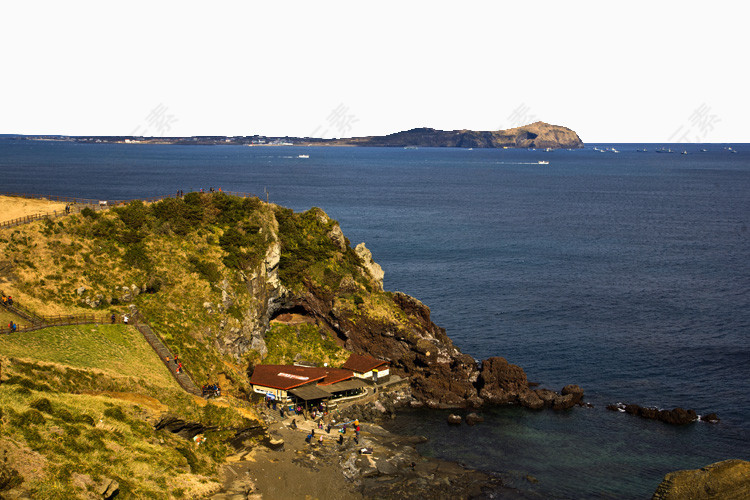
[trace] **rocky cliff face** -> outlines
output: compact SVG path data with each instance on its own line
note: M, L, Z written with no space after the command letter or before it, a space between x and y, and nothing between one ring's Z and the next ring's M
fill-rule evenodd
M572 130L563 126L551 125L540 121L531 124L511 129L494 131L482 131L462 130L446 131L429 128L418 128L383 136L376 136L335 140L330 142L331 145L378 146L395 147L405 147L409 146L426 147L494 148L583 148L583 143L577 134Z
M501 358L490 358L480 364L457 348L443 329L431 321L430 309L418 300L403 293L382 291L383 269L373 261L370 251L361 243L354 251L344 244L337 224L316 208L315 217L298 214L288 216L280 227L278 238L281 242L281 262L295 262L309 251L297 245L301 240L318 248L328 246L327 261L332 263L351 262L345 275L341 266L320 272L305 272L295 275L296 279L285 283L283 277L290 273L281 265L283 301L268 301L268 308L263 318L291 312L304 316L335 338L348 350L360 354L367 354L389 361L394 372L410 378L413 395L429 407L477 407L483 404L502 404L515 403L534 408L549 406L561 409L579 403L584 393L576 386L569 386L562 395L551 391L531 390L523 370ZM294 234L304 219L308 233L321 235L316 243L309 237L293 239L287 232ZM318 224L319 228L309 227L310 223Z
M301 355L317 362L339 362L351 352L370 355L389 361L394 372L410 378L413 395L430 407L478 406L485 403L517 403L532 407L565 407L580 401L580 391L567 394L531 390L522 369L496 357L480 363L458 350L444 330L431 320L429 307L404 293L383 291L383 272L363 243L353 249L337 223L316 207L300 214L253 198L239 198L220 193L190 193L179 199L168 199L149 205L137 201L102 213L70 217L41 231L36 226L23 227L23 246L4 246L6 255L15 262L13 282L3 283L27 303L55 300L70 306L63 313L94 307L105 308L120 315L138 310L198 380L230 379L238 389L246 387L248 367L271 360L287 362ZM34 248L35 265L22 267L28 247ZM60 278L42 280L40 272ZM98 305L92 307L88 297L95 297Z

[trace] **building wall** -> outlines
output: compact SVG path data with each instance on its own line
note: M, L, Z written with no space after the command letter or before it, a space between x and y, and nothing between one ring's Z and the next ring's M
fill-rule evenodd
M372 370L362 374L357 372L353 372L354 377L371 381L373 374ZM378 374L378 379L385 377L389 375L389 368L385 368L379 369Z
M274 394L279 401L285 401L290 400L288 396L287 391L280 389L272 388L259 385L253 385L253 391L260 394L264 395L268 393Z

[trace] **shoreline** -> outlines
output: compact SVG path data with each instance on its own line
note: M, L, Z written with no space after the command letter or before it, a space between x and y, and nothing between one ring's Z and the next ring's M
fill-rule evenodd
M458 463L420 455L415 446L426 441L426 437L395 434L380 425L396 412L394 401L404 398L404 391L382 393L375 402L350 405L340 410L334 410L323 418L323 424L349 422L359 418L361 431L358 444L351 429L341 435L334 426L329 433L317 428L317 422L295 415L281 419L278 412L263 407L260 412L266 426L267 443L238 450L223 467L223 490L209 498L215 500L234 498L270 499L283 498L324 498L334 500L374 498L491 498L502 492L503 498L530 498L521 491L504 486L500 478L492 474L468 468ZM315 432L313 442L309 444L304 439L313 428ZM291 428L292 418L297 422L297 429ZM372 454L363 454L360 450L369 448ZM339 435L344 436L344 444L338 444ZM322 434L323 444L316 443Z

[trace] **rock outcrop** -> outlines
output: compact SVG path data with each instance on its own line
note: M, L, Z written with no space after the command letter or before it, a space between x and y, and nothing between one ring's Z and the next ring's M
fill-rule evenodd
M189 422L170 415L166 415L159 420L154 427L157 430L165 430L178 435L186 439L190 439L209 430L215 430L217 427L208 427L196 422Z
M735 459L715 463L697 470L684 470L668 473L653 495L652 500L689 500L708 499L737 500L750 498L750 462Z
M360 258L364 266L379 286L379 288L382 292L383 288L384 271L381 266L373 260L371 251L367 249L364 242L362 242L355 247L355 252ZM334 226L338 228L338 225Z
M719 423L719 417L714 413L709 414L701 417L692 409L685 410L679 406L671 410L661 409L650 407L645 407L635 404L626 404L618 403L608 405L607 409L611 411L618 411L648 419L657 420L674 425L685 425L700 420L712 423Z

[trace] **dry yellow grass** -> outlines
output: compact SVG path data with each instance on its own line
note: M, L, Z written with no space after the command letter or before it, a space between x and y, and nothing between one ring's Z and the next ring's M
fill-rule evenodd
M4 196L0 196L0 222L4 222L31 215L52 213L56 210L58 213L64 211L66 204L61 202L55 202L44 199L35 199Z

